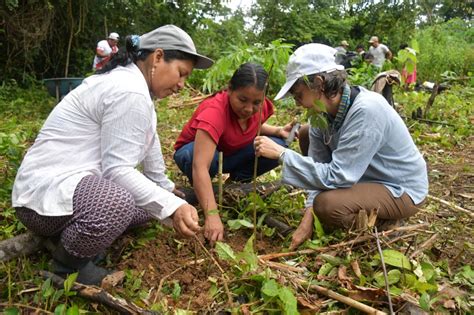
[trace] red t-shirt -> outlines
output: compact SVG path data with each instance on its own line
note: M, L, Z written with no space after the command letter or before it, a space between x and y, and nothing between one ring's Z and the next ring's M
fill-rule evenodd
M211 137L217 145L217 150L222 151L225 157L229 155L253 142L258 130L258 112L249 118L247 122L247 130L243 131L238 122L238 117L231 108L227 91L221 91L206 99L200 104L189 121L187 122L177 140L174 147L177 150L186 144L194 141L198 129L206 131ZM262 110L262 125L274 112L273 105L270 100L265 99Z

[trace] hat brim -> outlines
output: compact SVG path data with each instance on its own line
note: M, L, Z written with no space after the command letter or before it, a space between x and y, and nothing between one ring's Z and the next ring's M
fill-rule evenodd
M214 63L215 62L211 59L205 56L199 54L191 53L193 55L197 57L197 61L194 67L194 68L199 69L207 69L211 67Z
M297 78L286 82L280 90L274 99L274 100L278 100L289 96L289 91L294 84L297 80Z

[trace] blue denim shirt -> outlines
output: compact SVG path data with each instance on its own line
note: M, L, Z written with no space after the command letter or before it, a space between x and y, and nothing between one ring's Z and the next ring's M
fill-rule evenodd
M361 88L349 110L340 129L336 131L322 130L315 128L310 128L310 144L307 158L287 148L283 161L282 179L284 183L309 190L309 196L305 206L311 206L314 199L321 191L342 188L347 188L359 182L372 182L384 184L396 198L406 192L411 198L415 204L422 202L428 194L428 181L426 164L403 121L398 114L386 101L380 94Z

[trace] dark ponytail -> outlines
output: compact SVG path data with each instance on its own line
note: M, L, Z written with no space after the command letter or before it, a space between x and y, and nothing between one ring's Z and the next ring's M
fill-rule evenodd
M128 35L125 40L126 48L125 50L122 49L112 56L110 60L106 63L104 67L96 72L98 74L102 74L108 72L112 70L118 66L125 66L131 63L135 63L139 60L143 60L153 51L149 50L139 50L139 35Z
M264 90L266 81L268 77L268 73L266 71L261 65L252 63L244 63L235 71L229 83L229 89L234 91L241 88L252 86L260 90Z
M137 35L130 35L125 38L126 46L126 50L119 50L118 53L114 54L110 60L106 63L104 67L96 72L98 74L102 74L108 72L112 70L118 66L126 66L131 63L135 63L140 60L144 60L153 52L152 50L138 49L139 45L140 37ZM197 56L192 55L178 50L164 50L164 61L169 62L176 59L181 60L191 60L195 65L197 62Z

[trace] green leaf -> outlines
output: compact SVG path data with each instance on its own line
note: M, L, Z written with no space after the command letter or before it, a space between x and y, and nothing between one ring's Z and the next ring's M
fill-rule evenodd
M250 222L244 219L238 219L234 220L228 220L227 223L230 229L233 230L237 230L241 228L242 227L253 228L253 224Z
M227 244L222 242L216 242L215 248L218 255L220 259L226 260L230 260L234 262L237 262L237 259L235 254L231 247Z
M61 304L57 305L54 311L54 314L57 315L63 315L65 313L66 309L66 305L64 304Z
M287 315L296 314L294 315L299 314L297 310L297 302L296 298L292 292L291 290L286 287L282 287L279 291L279 292L278 296L282 303L284 308L284 314L289 314Z
M10 308L6 308L3 310L3 314L8 315L19 315L20 313L19 309L18 309L14 307L8 307Z
M425 279L426 279L427 282L430 282L430 280L434 279L435 274L436 276L436 271L432 264L426 262L422 262L421 264L421 268Z
M430 298L429 294L425 293L423 293L420 298L419 301L420 307L424 310L428 312L430 311Z
M385 264L392 266L409 270L411 270L411 264L406 256L398 251L389 249L383 251L383 256ZM380 256L381 255L377 254L373 258L380 260Z
M322 237L327 234L325 233L324 232L323 226L314 212L315 211L311 209L311 211L313 214L313 221L314 231L316 232L316 236L319 238L323 238Z
M181 294L181 288L178 281L175 281L174 284L172 293L172 297L174 301L177 301L179 298Z
M436 284L433 284L416 280L415 285L414 283L413 289L420 293L432 292L436 292L438 288Z
M399 282L400 280L401 274L400 270L396 269L395 269L388 271L387 276L389 285L395 284ZM380 287L384 287L385 285L385 278L383 272L377 272L374 276L375 281L376 281L378 286Z
M249 272L255 270L258 266L258 258L254 251L253 247L253 243L255 238L255 234L252 234L252 235L248 240L244 248L243 252L238 255L238 259L243 259L247 264L249 268Z
M334 266L344 265L344 260L338 257L333 256L328 254L319 254L318 257L322 259L328 263L332 264Z
M67 309L66 314L67 315L79 315L79 309L78 305L74 304L72 306Z
M78 274L77 272L69 275L64 282L64 289L65 293L69 293L77 278Z
M270 279L270 280L264 282L264 283L261 290L264 294L268 296L273 297L277 296L279 294L279 290L278 285L274 279Z
M334 268L336 267L330 263L326 263L322 265L318 272L318 275L325 276Z

